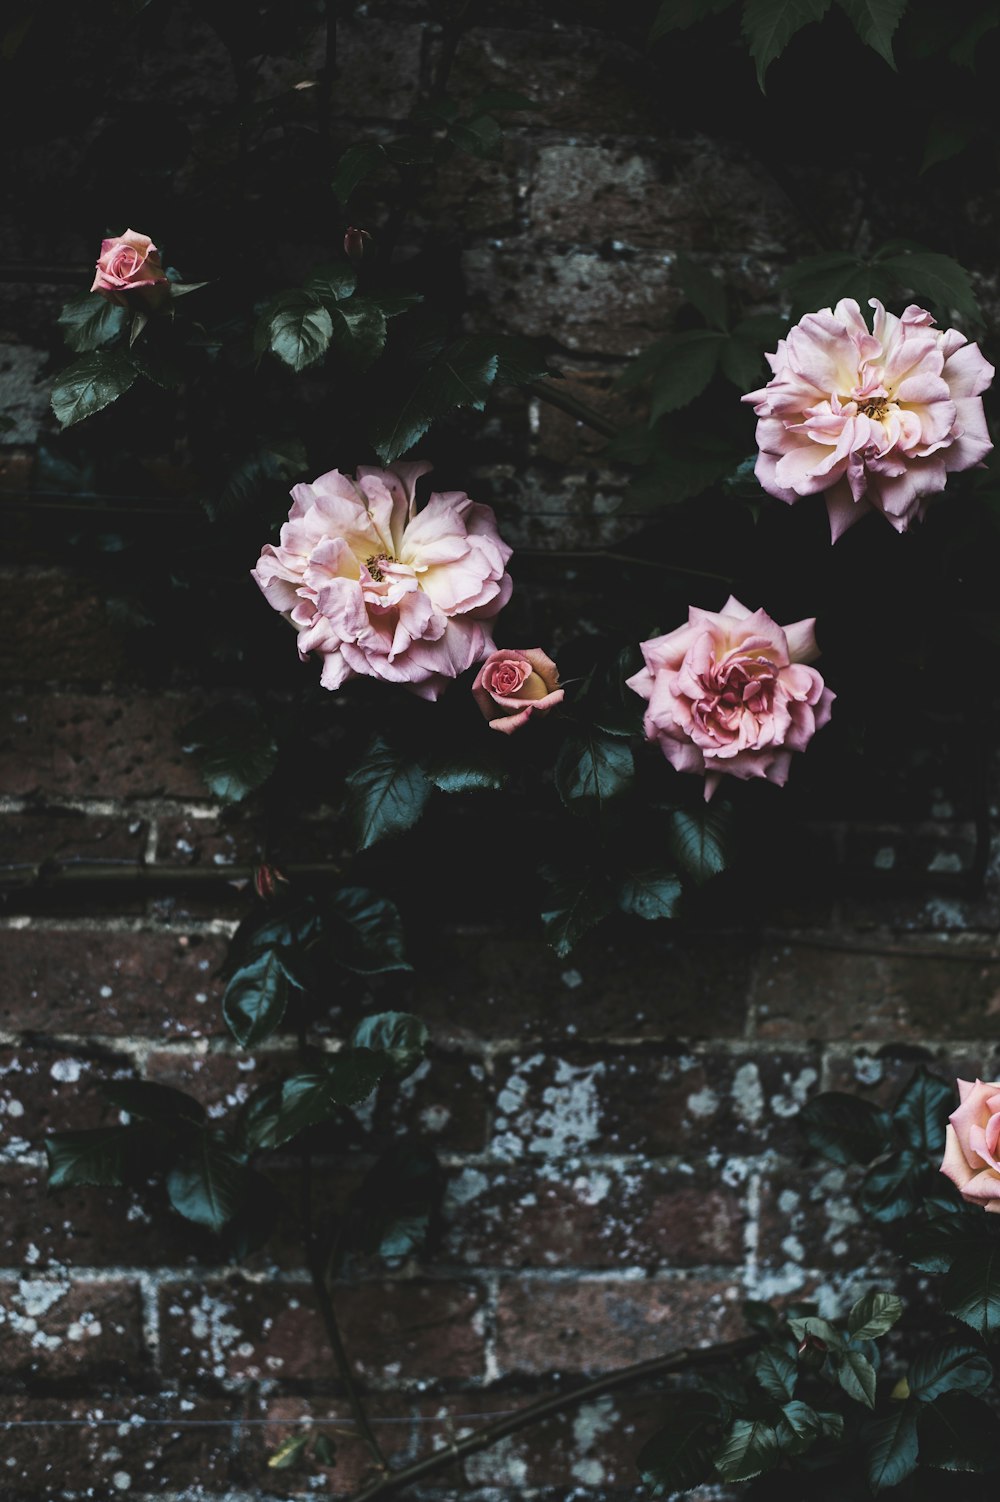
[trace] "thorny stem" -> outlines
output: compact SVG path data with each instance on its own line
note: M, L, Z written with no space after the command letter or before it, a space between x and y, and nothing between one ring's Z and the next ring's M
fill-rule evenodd
M733 1361L757 1349L764 1337L752 1336L743 1339L696 1350L684 1349L618 1370L583 1385L570 1392L553 1395L528 1405L504 1419L481 1428L471 1435L375 1481L354 1494L350 1502L369 1502L389 1496L450 1466L457 1461L491 1447L510 1435L595 1398L646 1379Z
M593 409L573 396L547 383L535 382L526 386L526 391L531 395L563 411L608 438L618 437L618 428Z

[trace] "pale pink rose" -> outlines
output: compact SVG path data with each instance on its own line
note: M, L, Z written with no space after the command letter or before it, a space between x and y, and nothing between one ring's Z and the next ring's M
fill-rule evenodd
M856 301L844 298L837 305L803 317L767 358L774 374L766 386L743 397L758 414L756 476L766 491L789 504L811 493L824 492L833 541L871 509L879 510L899 533L923 515L930 496L945 489L948 474L979 464L992 449L981 398L995 372L976 346L957 330L936 331L931 314L912 304L897 318L873 298L874 322L870 333Z
M472 691L481 710L490 723L490 728L509 734L525 725L533 717L544 715L564 699L564 690L559 687L558 669L555 663L540 649L500 649L493 652L482 665L472 686Z
M957 1081L961 1104L950 1117L941 1172L952 1180L965 1199L992 1213L1000 1213L1000 1083L988 1083L977 1079L974 1083L962 1080Z
M157 300L167 295L169 283L160 261L159 253L149 237L127 229L122 235L106 239L102 243L101 254L96 264L96 272L91 291L100 292L110 300L123 305L128 303L127 293L137 293L145 300Z
M705 799L711 798L723 774L742 779L762 777L782 786L787 780L792 752L805 750L815 731L827 723L834 696L815 669L803 665L819 656L812 618L781 628L762 610L752 612L731 596L718 614L690 607L688 623L673 632L640 644L646 666L627 681L629 687L649 701L643 724L647 738L657 742L674 768L706 776Z
M495 649L485 622L496 616L509 598L513 584L504 569L512 551L499 537L493 511L460 492L434 493L418 513L414 493L416 481L432 467L426 463L400 463L386 469L360 466L355 480L335 470L292 490L293 505L277 546L265 545L253 575L268 601L297 627L300 656L317 651L323 658L321 685L332 690L358 674L401 684L427 699L436 699L447 683Z

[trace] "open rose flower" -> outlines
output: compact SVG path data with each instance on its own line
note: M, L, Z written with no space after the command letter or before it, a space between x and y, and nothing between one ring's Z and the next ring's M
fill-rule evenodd
M649 701L643 723L647 738L657 742L675 769L705 775L705 799L711 798L723 774L742 778L762 777L782 786L787 779L792 753L806 748L816 730L828 721L834 696L815 669L804 665L818 656L813 618L782 628L762 610L753 612L731 596L718 614L691 607L688 623L673 632L640 644L646 666L627 681L629 687Z
M870 333L856 301L844 298L837 305L803 317L767 358L774 375L766 386L743 397L758 415L756 476L766 491L789 504L814 493L824 492L833 541L871 509L879 510L899 533L923 515L930 496L945 489L948 474L979 464L992 448L981 399L995 370L961 332L935 330L931 314L912 304L897 318L873 298L874 328Z
M493 729L509 734L525 725L534 716L544 715L564 699L564 691L559 686L558 670L555 663L540 649L499 649L490 655L479 670L472 689L477 703Z
M966 1200L992 1213L1000 1212L1000 1084L977 1080L973 1083L957 1080L961 1104L950 1117L941 1172L951 1179Z
M160 261L158 250L149 237L127 229L122 235L106 239L102 243L101 254L96 264L96 273L91 291L101 293L110 300L127 306L129 293L137 293L142 299L155 301L167 294L169 283Z
M434 493L421 511L416 510L415 482L432 467L425 463L402 463L385 468L360 467L355 480L335 470L292 490L293 505L277 546L266 545L252 574L271 605L286 615L298 631L300 656L316 651L323 659L321 685L332 690L358 674L401 684L427 699L436 699L448 682L495 649L486 624L508 601L513 584L504 569L512 551L499 537L493 511L460 492Z

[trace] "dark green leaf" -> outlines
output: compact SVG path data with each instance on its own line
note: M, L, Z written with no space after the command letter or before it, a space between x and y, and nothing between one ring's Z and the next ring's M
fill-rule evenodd
M967 1216L962 1216L955 1219L917 1226L907 1233L904 1247L908 1260L916 1267L927 1272L938 1273L947 1272L961 1251L978 1247L983 1238L969 1229Z
M329 948L337 962L353 972L368 975L413 969L406 958L402 921L395 903L364 888L351 886L339 889L327 901L328 907L320 911L320 939L329 938Z
M99 293L86 293L72 299L63 306L58 319L66 343L73 351L87 351L96 350L122 333L128 320L127 310Z
M288 979L276 949L266 949L229 978L223 1000L223 1012L226 1022L237 1041L244 1048L253 1047L272 1035L279 1026L286 1011L289 988Z
M307 456L304 444L298 438L286 438L263 442L230 472L218 497L207 498L204 503L209 516L213 518L234 512L252 504L267 494L271 488L286 487L289 482L304 472L307 466Z
M614 894L603 871L583 870L574 873L558 872L548 869L540 873L551 888L550 907L540 914L547 940L560 958L566 957L584 934L614 909Z
M351 1198L349 1208L348 1235L350 1246L365 1255L377 1254L392 1261L423 1251L438 1226L446 1179L435 1153L419 1139L405 1137L392 1143L373 1166Z
M571 809L575 803L593 803L599 810L606 801L620 795L630 786L634 775L634 762L631 746L620 738L597 731L578 730L571 733L561 749L555 768L555 783L563 802Z
M671 812L669 819L669 847L676 860L697 884L701 884L724 871L730 860L730 836L731 810L725 803L692 810L677 809Z
M182 282L171 277L169 288L171 301L187 295L210 285L210 281L188 282Z
M980 323L982 316L967 273L959 263L945 255L927 251L920 251L891 256L881 261L882 267L904 287L909 289L916 295L934 300L947 310L954 310L961 316Z
M1000 1243L984 1240L980 1246L963 1250L955 1260L942 1286L941 1299L946 1310L968 1325L982 1337L994 1337L1000 1330Z
M351 298L355 290L357 278L353 267L346 263L331 263L316 266L303 283L305 292L331 310L342 300Z
M978 1396L986 1392L993 1381L993 1368L988 1358L980 1351L960 1341L945 1341L921 1352L910 1365L907 1376L911 1396L922 1402L932 1402L946 1392L959 1391Z
M687 299L714 329L725 332L728 326L726 289L724 283L707 268L684 254L677 254L674 264L674 277Z
M333 345L359 369L366 369L377 360L385 348L387 332L385 315L374 301L356 297L334 307L331 312Z
M780 1404L788 1402L793 1397L797 1376L797 1367L795 1362L781 1346L769 1345L763 1348L758 1355L754 1364L754 1376L767 1395Z
M352 1048L362 1048L385 1053L391 1061L394 1073L400 1078L409 1075L425 1059L429 1037L428 1029L420 1019L408 1013L388 1011L365 1018L356 1025L351 1037Z
M1000 1423L993 1408L986 1403L963 1392L945 1393L934 1401L921 1406L918 1412L919 1454L921 1465L947 1471L980 1473L996 1471L1000 1449Z
M206 1132L171 1166L166 1183L168 1197L173 1208L186 1219L220 1233L245 1205L251 1179L246 1166L211 1135Z
M313 1454L317 1463L325 1467L333 1466L336 1462L336 1447L326 1434L318 1434L313 1445Z
M190 1124L199 1125L205 1120L205 1108L191 1096L175 1088L154 1082L135 1080L105 1081L101 1087L102 1095L117 1109L126 1111L131 1117L141 1120L171 1126Z
M664 353L664 358L652 385L650 405L650 424L654 423L666 413L677 410L694 400L707 386L715 371L721 350L726 341L726 336L713 330L693 330L672 336Z
M768 1336L772 1336L777 1329L780 1321L778 1314L771 1304L758 1300L746 1300L742 1306L742 1314L745 1321L753 1330L758 1331Z
M894 1294L871 1290L857 1301L849 1312L847 1326L848 1332L852 1339L859 1341L875 1340L886 1334L899 1319L903 1311L902 1301Z
M945 1143L945 1131L948 1116L955 1108L954 1089L921 1066L917 1070L897 1102L893 1112L893 1119L904 1141L915 1150L940 1159Z
M390 1067L389 1058L365 1048L348 1048L333 1056L323 1068L294 1075L283 1083L278 1111L272 1119L261 1110L254 1133L257 1146L277 1148L307 1128L326 1121L339 1110L359 1104L367 1098Z
M64 428L95 414L112 403L129 389L136 377L136 369L123 353L100 351L84 355L60 373L53 391L51 401L53 412Z
M856 255L840 252L831 252L801 259L786 272L778 283L791 293L794 313L813 311L821 307L832 306L843 296L854 296L861 304L869 294L870 278L870 267Z
M470 751L461 750L431 757L423 765L425 776L440 790L447 793L458 793L499 790L507 780L507 774L502 757L490 745Z
M774 1428L761 1420L739 1418L734 1422L714 1460L715 1467L723 1480L732 1483L748 1480L774 1468L781 1459Z
M846 1348L836 1354L835 1361L838 1381L841 1387L848 1396L870 1408L874 1408L876 1391L876 1372L874 1366L861 1351L850 1348Z
M744 393L758 388L768 376L764 355L766 351L773 351L786 329L786 321L774 315L758 315L741 321L721 351L721 372Z
M291 291L283 294L271 304L262 316L258 326L261 338L278 358L295 371L299 372L322 357L328 349L333 330L330 312L315 298L306 292Z
M863 43L874 49L891 67L895 68L892 46L892 37L910 0L838 0Z
M835 1352L844 1348L845 1344L844 1338L840 1331L828 1321L814 1314L790 1315L788 1319L789 1328L800 1343L808 1336L822 1342Z
M147 342L139 349L130 348L128 359L138 374L164 390L177 391L185 380L183 371L177 362L164 353L163 349Z
M369 429L370 440L383 463L390 463L411 448L424 434L434 420L460 407L470 406L478 410L483 408L497 374L499 362L497 355L484 353L478 340L460 338L440 354L428 368L421 370L414 384L387 410L375 417Z
M779 57L793 36L806 25L821 19L829 7L830 0L744 0L743 15L743 28L757 71L758 84L763 92L766 72L771 63Z
M886 1223L900 1219L913 1212L917 1206L917 1189L920 1177L925 1165L922 1159L908 1149L892 1156L870 1169L863 1182L859 1198L863 1209L878 1222Z
M78 1186L117 1186L123 1183L129 1169L141 1151L152 1144L148 1127L142 1126L115 1127L53 1134L44 1139L49 1171L48 1184L50 1189Z
M980 41L990 31L1000 26L1000 8L994 4L981 7L978 14L973 18L949 51L950 59L957 65L974 71L976 66L976 54Z
M456 121L450 126L449 137L459 149L481 159L498 159L502 156L503 142L503 131L496 119L486 113L464 121Z
M387 319L396 317L409 311L422 302L422 294L409 291L392 291L381 290L368 293L368 301L376 305Z
M777 1424L776 1435L780 1449L784 1454L793 1455L805 1453L823 1432L823 1422L819 1415L805 1402L798 1400L782 1404L782 1416Z
M704 1393L682 1393L673 1398L668 1408L665 1424L644 1444L637 1457L636 1464L643 1481L654 1498L667 1497L690 1489L709 1479L713 1475L712 1452L718 1428L718 1403Z
M357 848L366 849L380 840L405 831L417 822L430 795L431 786L416 763L408 760L378 736L368 750L362 763L346 778L350 796L350 810Z
M800 1113L799 1124L810 1146L832 1162L844 1165L869 1162L886 1151L893 1143L892 1123L887 1113L863 1098L840 1092L826 1092L808 1101Z
M182 731L184 750L194 756L201 774L211 792L224 803L240 802L268 779L277 763L277 746L258 710L245 706L223 706L219 705L187 724Z
M654 43L664 36L675 30L685 29L715 13L720 12L732 4L734 0L662 0L649 37L650 44Z
M384 147L374 142L364 142L349 147L339 159L333 178L333 190L342 205L346 206L358 184L386 162Z
M966 115L956 116L951 110L934 116L929 122L922 160L919 170L921 175L932 167L951 160L970 146L980 136L980 128L975 120Z
M623 912L646 920L669 919L674 917L682 893L681 884L675 872L658 868L648 867L629 871L623 878L618 890L618 905Z
M907 1403L892 1403L886 1415L870 1419L862 1428L861 1441L866 1463L868 1483L873 1494L877 1495L901 1482L915 1470L917 1464L918 1442L915 1407Z

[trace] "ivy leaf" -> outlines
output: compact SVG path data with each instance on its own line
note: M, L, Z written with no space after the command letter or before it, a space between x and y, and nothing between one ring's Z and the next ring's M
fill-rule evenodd
M95 350L108 343L122 333L128 320L127 310L98 293L86 293L65 303L58 318L65 342L73 350L78 352Z
M708 806L695 810L673 810L669 816L668 841L670 850L683 869L700 885L725 870L730 860L730 838L731 810L723 804L714 807Z
M327 925L325 912L320 912L320 926L322 934L329 926L329 946L335 960L353 973L372 975L414 968L406 958L402 921L396 903L363 887L342 887L328 899L330 921Z
M183 749L194 756L201 774L211 792L226 804L240 802L266 781L273 771L277 761L277 746L261 714L255 707L219 705L192 721L183 728Z
M404 832L417 822L430 795L431 787L417 763L402 758L401 754L380 737L376 737L366 753L363 762L349 774L346 780L350 795L349 805L357 849L366 849L380 840Z
M605 802L622 794L631 784L634 774L634 761L631 747L620 738L600 731L574 731L568 738L561 750L555 766L555 783L564 804L569 808L578 803L593 803L599 811Z
M743 30L756 65L758 85L764 93L764 80L768 68L781 54L793 36L807 24L821 20L829 7L830 0L745 0L743 11Z
M636 1461L642 1480L654 1498L668 1497L692 1489L710 1478L713 1474L712 1455L718 1424L718 1406L715 1399L703 1393L679 1394L670 1405L665 1424L642 1447Z
M908 288L916 295L932 299L947 309L953 309L961 316L980 323L982 316L968 274L960 264L947 255L920 250L879 258L879 265L896 279L903 287Z
M388 1011L365 1018L356 1025L351 1037L351 1048L363 1048L387 1054L397 1077L402 1078L413 1072L426 1056L429 1034L426 1025L414 1015L395 1011Z
M251 1180L247 1166L208 1132L201 1134L195 1145L173 1164L167 1176L166 1185L169 1200L174 1209L185 1218L219 1233L235 1218L246 1202Z
M754 1366L754 1376L767 1395L780 1404L788 1402L793 1397L797 1376L797 1367L795 1362L783 1348L777 1345L768 1345L761 1350L756 1359Z
M623 912L649 921L674 918L682 893L681 884L676 874L669 870L649 867L630 871L623 878L618 890L618 906Z
M722 332L728 332L728 322L726 289L724 283L707 268L683 254L677 254L674 264L674 275L687 300L693 305L711 327Z
M800 1113L799 1123L810 1146L829 1160L842 1165L870 1162L888 1149L893 1143L892 1123L887 1113L863 1098L841 1092L825 1092L807 1102Z
M910 1365L907 1378L911 1396L922 1403L932 1402L947 1392L955 1391L980 1396L988 1390L993 1380L993 1367L984 1353L960 1341L948 1341L937 1344L922 1352Z
M871 47L895 70L895 62L892 49L892 37L910 0L839 0L840 4L863 43Z
M773 349L785 331L785 321L775 315L765 314L744 319L736 327L721 352L720 365L723 375L743 393L756 389L767 376L764 355L765 351Z
M943 1394L932 1402L924 1404L918 1412L919 1456L921 1464L936 1469L958 1472L987 1472L995 1470L1000 1436L1000 1424L994 1411L988 1404L964 1393L953 1392Z
M714 1458L715 1467L723 1480L732 1483L746 1481L774 1468L780 1462L781 1456L773 1426L761 1420L740 1418L733 1423L719 1451Z
M920 1065L900 1097L893 1111L893 1120L907 1144L915 1150L939 1158L945 1146L945 1132L948 1115L954 1107L954 1093L952 1088Z
M668 341L659 370L652 384L650 406L650 425L654 424L665 414L687 405L704 391L714 374L726 336L714 330L692 330L675 335Z
M53 1134L44 1139L48 1165L48 1184L50 1189L80 1186L119 1186L124 1183L129 1170L152 1142L149 1127L132 1125Z
M551 899L552 906L540 914L547 940L560 958L566 958L582 935L613 911L614 895L604 871L584 870L574 873L557 872L549 868L540 873L552 889Z
M333 179L333 190L340 202L345 207L359 183L387 161L383 145L373 142L362 142L349 147L338 160Z
M853 254L840 252L829 252L801 259L783 274L778 285L790 292L795 313L833 305L842 297L852 295L861 303L869 290L870 269L865 261Z
M481 159L498 159L502 156L503 146L503 131L497 120L488 114L481 114L465 121L454 121L449 130L449 137L459 149Z
M116 400L129 389L136 379L137 371L125 355L115 351L96 351L84 355L60 373L52 393L51 402L53 412L64 428L68 427L100 411Z
M384 350L387 336L386 317L374 301L356 297L337 304L330 311L333 344L360 369L367 369Z
M857 1301L849 1312L847 1324L848 1333L854 1341L868 1341L877 1339L886 1334L899 1319L903 1311L902 1301L894 1294L871 1290Z
M835 1361L839 1385L849 1397L873 1409L875 1405L876 1385L876 1372L874 1366L861 1351L847 1348L836 1354Z
M955 1260L945 1279L941 1292L942 1303L947 1311L968 1325L983 1338L995 1336L1000 1330L1000 1243L984 1240L979 1246L964 1249Z
M388 464L409 450L424 434L434 420L458 408L469 406L482 411L497 374L499 363L497 354L485 352L479 339L460 339L454 342L417 376L415 383L390 407L374 417L369 429L369 438L383 463Z
M331 311L343 300L351 298L355 290L357 277L353 267L345 263L329 263L315 267L304 282L304 291L312 298L316 299Z
M244 1048L253 1047L272 1035L280 1025L286 1010L289 991L288 977L276 949L267 949L238 970L229 980L223 998L223 1012L226 1022L237 1041Z
M274 1114L259 1113L254 1132L255 1146L278 1148L307 1128L324 1122L340 1109L360 1104L370 1095L389 1068L389 1058L366 1048L350 1048L337 1053L324 1068L300 1073L284 1081L277 1110Z
M258 342L268 348L285 364L298 373L315 362L328 350L333 332L331 314L318 299L304 291L291 291L281 294L263 313L258 324Z
M110 1104L137 1119L166 1126L201 1125L205 1119L205 1109L199 1102L185 1092L156 1082L137 1080L114 1080L103 1083L100 1090Z
M892 1404L886 1415L869 1420L861 1429L861 1442L867 1468L867 1479L873 1495L877 1495L901 1482L916 1469L918 1452L918 1439L915 1407L907 1403Z

